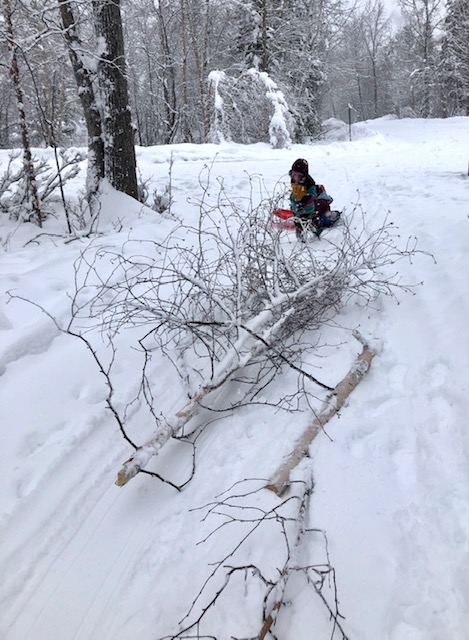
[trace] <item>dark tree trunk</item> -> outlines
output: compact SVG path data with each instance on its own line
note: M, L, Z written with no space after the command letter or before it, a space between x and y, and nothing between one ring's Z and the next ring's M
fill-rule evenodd
M165 144L169 144L173 141L177 131L178 122L177 113L177 100L175 82L175 63L171 51L165 19L162 4L159 2L157 6L159 20L160 38L162 50L162 57L161 61L162 67L162 83L165 115L164 116L164 123L165 127L164 140Z
M120 6L120 0L93 0L93 8L96 32L99 39L103 44L104 51L101 52L98 68L98 72L104 105L104 131L105 173L112 186L135 198L138 197L135 148L134 143L134 132L132 127L124 49L124 42Z

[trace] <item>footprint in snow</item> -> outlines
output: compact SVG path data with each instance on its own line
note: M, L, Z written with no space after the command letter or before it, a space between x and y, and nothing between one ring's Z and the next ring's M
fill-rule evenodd
M392 366L387 375L389 388L397 392L402 393L406 390L405 380L407 371L407 367L402 364L397 364Z
M420 630L413 626L400 620L391 632L390 637L391 640L424 640L424 635Z
M447 363L441 360L433 362L426 368L425 377L428 382L428 386L433 389L443 386L447 382L449 369Z
M23 458L28 458L38 453L48 446L62 441L58 434L65 428L65 423L61 422L55 427L51 429L50 433L46 434L38 431L32 431L28 433L23 437L18 453L18 457Z
M400 399L397 397L387 395L367 401L366 406L364 410L366 417L371 418L375 418L382 415L387 413L391 413L392 408L400 403Z

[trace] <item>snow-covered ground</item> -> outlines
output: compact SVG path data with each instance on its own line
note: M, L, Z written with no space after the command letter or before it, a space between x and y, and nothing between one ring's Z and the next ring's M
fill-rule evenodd
M275 151L266 145L183 145L137 149L140 175L161 192L168 181L170 162L174 216L188 224L196 224L202 179L210 165L212 184L223 179L225 191L240 206L288 185L288 169L297 157L308 158L311 173L335 198L334 204L349 216L357 203L364 212L366 225L374 229L386 219L398 227L403 247L408 237L416 237L421 254L396 264L405 283L422 283L412 294L400 292L399 303L385 296L368 309L350 302L336 320L350 339L329 358L323 358L315 375L332 385L340 381L360 347L349 334L357 327L378 351L370 370L340 413L314 441L308 461L315 482L307 513L308 527L323 531L306 533L297 565L328 563L335 569L336 595L328 574L323 592L333 610L337 596L341 628L350 640L466 640L469 636L469 278L469 117L444 120L402 120L386 118L355 125L352 142L335 130L320 144ZM198 439L196 475L182 492L141 473L122 489L114 485L118 468L132 454L106 404L107 386L83 342L61 333L40 306L65 326L74 289L74 263L87 247L120 249L128 239L163 240L179 222L146 209L109 189L103 198L99 236L65 243L54 235L37 237L37 228L0 219L0 429L1 506L0 521L0 636L1 640L154 640L173 636L196 620L223 586L229 566L254 564L272 580L284 564L284 541L270 520L215 572L216 564L228 556L247 531L237 522L217 529L223 520L207 507L231 494L252 493L232 501L259 515L277 507L283 500L261 487L280 463L311 416L281 412L256 404L232 413L216 415ZM250 569L236 574L197 626L181 637L260 638L265 584ZM320 597L299 572L290 579L273 631L282 640L341 637ZM153 365L159 410L167 417L185 406L184 393L176 372L157 357ZM182 443L171 442L150 468L178 483L190 473L191 455ZM131 349L115 370L119 409L136 396L139 372ZM138 407L127 408L133 436L141 445L152 434L152 425L138 423ZM43 231L55 235L65 230L64 220L51 218ZM83 188L83 172L67 187L70 194ZM291 232L282 239L286 246L297 243ZM9 154L0 151L0 170ZM213 572L200 598L195 598Z

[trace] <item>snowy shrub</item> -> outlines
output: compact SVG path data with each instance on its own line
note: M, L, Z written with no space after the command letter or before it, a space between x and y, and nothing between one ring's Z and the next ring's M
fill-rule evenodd
M404 106L400 111L400 117L402 118L416 119L418 116L413 109L409 106Z
M170 186L167 184L162 192L155 189L152 194L152 201L150 205L152 209L159 213L162 213L170 211L172 200Z
M269 141L273 148L288 148L291 144L294 125L285 96L268 74L251 69L234 78L220 71L212 71L209 76L209 84L212 97L212 109L210 135L210 141L218 143L227 140L233 140L240 143L247 144Z
M61 200L67 212L67 207L64 198L63 187L65 183L75 177L80 170L79 163L84 160L84 156L74 148L57 150L56 161L54 165L44 160L33 159L34 175L37 187L38 203L43 221L53 212L50 205ZM6 169L0 179L0 211L8 215L10 219L23 222L36 222L31 206L27 175L23 164L20 159L20 152L13 152L10 156Z
M138 184L138 200L158 213L163 214L167 214L172 218L171 208L173 203L172 188L172 169L174 161L172 154L169 162L168 181L162 188L155 187L150 194L150 186L151 178L144 180L139 175Z

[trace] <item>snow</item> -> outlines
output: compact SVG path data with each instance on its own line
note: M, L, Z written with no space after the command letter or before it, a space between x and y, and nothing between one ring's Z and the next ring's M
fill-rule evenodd
M426 120L383 118L353 126L351 142L337 134L319 144L275 150L266 144L179 145L137 149L140 175L163 193L171 171L172 216L159 214L105 187L97 236L65 242L58 237L66 228L64 218L50 218L41 237L35 226L0 220L1 253L0 364L1 485L0 544L0 637L4 640L122 640L173 637L198 617L227 580L224 565L255 564L272 580L285 563L285 541L275 520L267 520L234 555L230 554L249 528L249 523L225 522L220 513L267 513L282 500L263 488L310 420L307 411L292 414L254 403L235 412L196 415L196 423L209 422L198 438L195 476L181 492L143 473L119 489L114 483L121 465L132 454L106 404L108 389L85 343L60 331L68 322L76 261L103 248L120 251L126 242L163 241L175 228L181 243L190 241L179 221L196 226L201 189L210 167L210 188L223 181L225 191L240 207L288 185L288 170L296 157L308 158L311 173L334 196L334 205L348 216L357 205L370 229L387 220L397 226L403 243L416 236L421 254L396 264L404 284L423 284L395 299L385 297L366 307L352 300L322 337L327 345L313 374L328 384L338 384L362 348L351 336L356 328L378 350L370 368L341 411L311 445L310 456L293 475L313 473L314 485L307 512L307 526L319 531L306 533L301 550L303 564L330 563L335 571L341 626L349 640L467 640L469 625L469 379L468 375L469 183L468 175L469 118ZM221 639L259 637L266 586L248 571L234 575L201 622L200 633ZM283 640L342 637L315 592L299 574L291 577L273 629ZM122 411L138 392L139 360L131 344L132 331L121 331L122 354L114 369L116 406ZM159 413L173 417L188 401L176 371L155 354L152 364ZM178 484L189 477L192 463L190 445L170 441L149 468ZM141 445L152 436L154 424L141 418L140 406L132 404L125 415L132 438ZM67 184L70 198L84 188L85 170ZM106 357L106 343L97 330L90 333L101 356ZM287 370L276 382L279 395L295 374ZM325 232L317 247L341 232L339 228ZM295 247L294 234L284 233L285 246ZM0 150L0 168L8 164L8 153ZM36 155L52 158L52 151L36 150ZM333 608L333 593L328 582L326 595ZM288 517L295 501L281 507ZM233 382L224 395L238 393ZM197 636L196 628L181 637Z
M263 84L266 90L266 96L271 103L273 108L273 114L269 126L270 143L274 149L285 148L290 148L292 142L286 119L288 115L288 106L283 93L279 90L277 85L266 72L258 72L255 68L248 71L253 77L259 78Z

